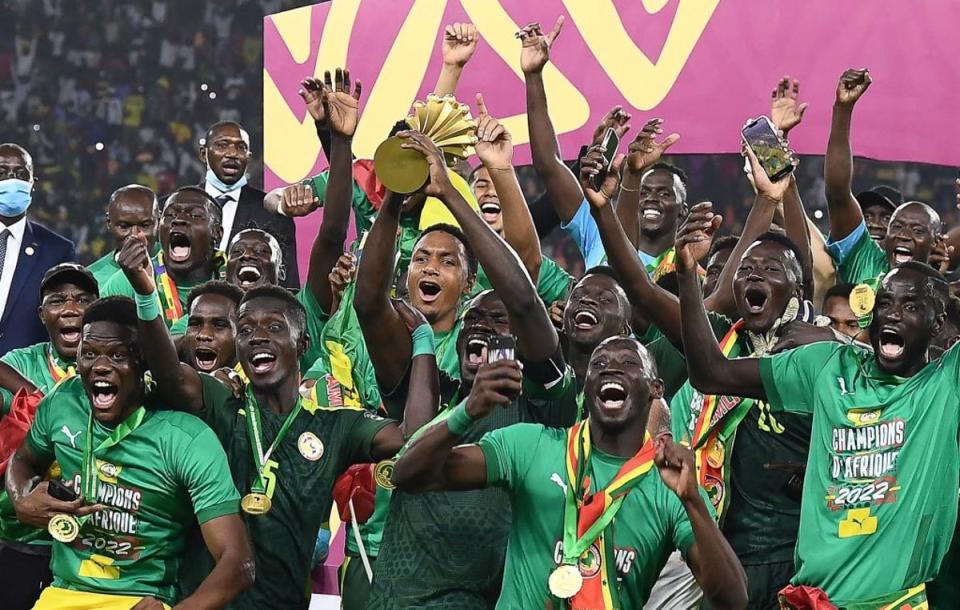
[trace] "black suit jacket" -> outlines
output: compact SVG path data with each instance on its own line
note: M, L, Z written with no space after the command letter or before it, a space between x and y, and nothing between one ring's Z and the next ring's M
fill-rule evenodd
M38 315L40 284L44 273L51 267L63 262L72 262L76 260L76 249L74 243L40 224L27 220L17 264L5 308L0 319L0 356L12 350L48 340L47 332Z

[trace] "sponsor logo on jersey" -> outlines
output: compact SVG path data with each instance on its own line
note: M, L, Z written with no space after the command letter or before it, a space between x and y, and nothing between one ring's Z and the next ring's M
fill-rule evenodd
M302 433L298 439L298 448L302 456L308 460L313 461L319 460L322 456L324 452L324 446L321 440L314 434L310 431Z
M123 467L101 460L97 459L96 461L99 480L107 483L118 484L118 477Z

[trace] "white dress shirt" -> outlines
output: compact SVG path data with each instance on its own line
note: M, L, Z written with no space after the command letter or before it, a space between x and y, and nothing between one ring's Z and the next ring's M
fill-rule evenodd
M228 193L224 193L208 182L205 185L205 191L215 199L225 195L230 199L222 205L222 223L223 235L218 248L225 252L229 244L232 226L234 221L238 205L241 189L237 189Z
M0 318L6 308L8 298L19 257L27 221L25 217L11 225L7 226L0 223L0 232L7 228L10 232L7 238L7 248L2 272L0 272Z

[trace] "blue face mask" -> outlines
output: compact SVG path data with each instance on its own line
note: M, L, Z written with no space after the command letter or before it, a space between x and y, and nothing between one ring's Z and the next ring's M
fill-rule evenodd
M24 213L29 206L32 200L31 194L33 183L17 179L9 179L0 181L0 216L11 218L16 217Z
M221 181L215 174L212 169L208 168L205 177L206 183L211 184L220 191L224 193L228 193L240 189L247 184L247 179L246 175L242 176L237 182L231 185L228 185Z

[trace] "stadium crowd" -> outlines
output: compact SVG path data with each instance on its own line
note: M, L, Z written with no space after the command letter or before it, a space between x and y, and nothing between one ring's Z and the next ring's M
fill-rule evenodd
M352 139L363 109L363 76L341 66L303 80L300 95L314 121L330 167L309 180L265 193L253 183L259 111L244 91L255 76L262 1L228 14L211 1L203 23L183 29L175 2L103 2L110 27L99 28L73 2L11 2L17 32L0 56L13 87L4 90L5 123L18 128L0 148L0 463L0 606L5 609L307 608L318 543L334 506L349 529L341 575L343 608L662 608L919 609L960 607L954 543L960 475L958 390L960 318L951 207L960 203L960 183L934 169L876 164L865 174L850 145L857 105L870 97L870 71L853 67L839 75L824 158L796 160L787 136L802 127L806 105L796 79L770 83L769 149L747 141L741 157L666 157L679 135L663 120L610 109L570 166L562 160L541 75L562 35L562 17L551 28L532 23L517 33L519 62L524 76L532 167L514 168L512 135L487 110L482 94L467 98L456 86L479 43L473 24L447 24L442 35L442 67L430 106L456 96L471 107L474 167L454 163L440 123L417 130L401 120L391 133L394 155L423 156L425 177L404 194L386 188L409 180L387 156L374 163L353 155ZM305 273L296 270L293 218L322 212ZM103 207L102 234L85 233L68 211ZM209 89L226 67L209 59L212 49L230 49L233 79ZM559 230L568 237L551 251L541 245ZM860 183L879 174L901 188ZM704 178L727 174L726 189ZM351 219L361 236L348 242Z

